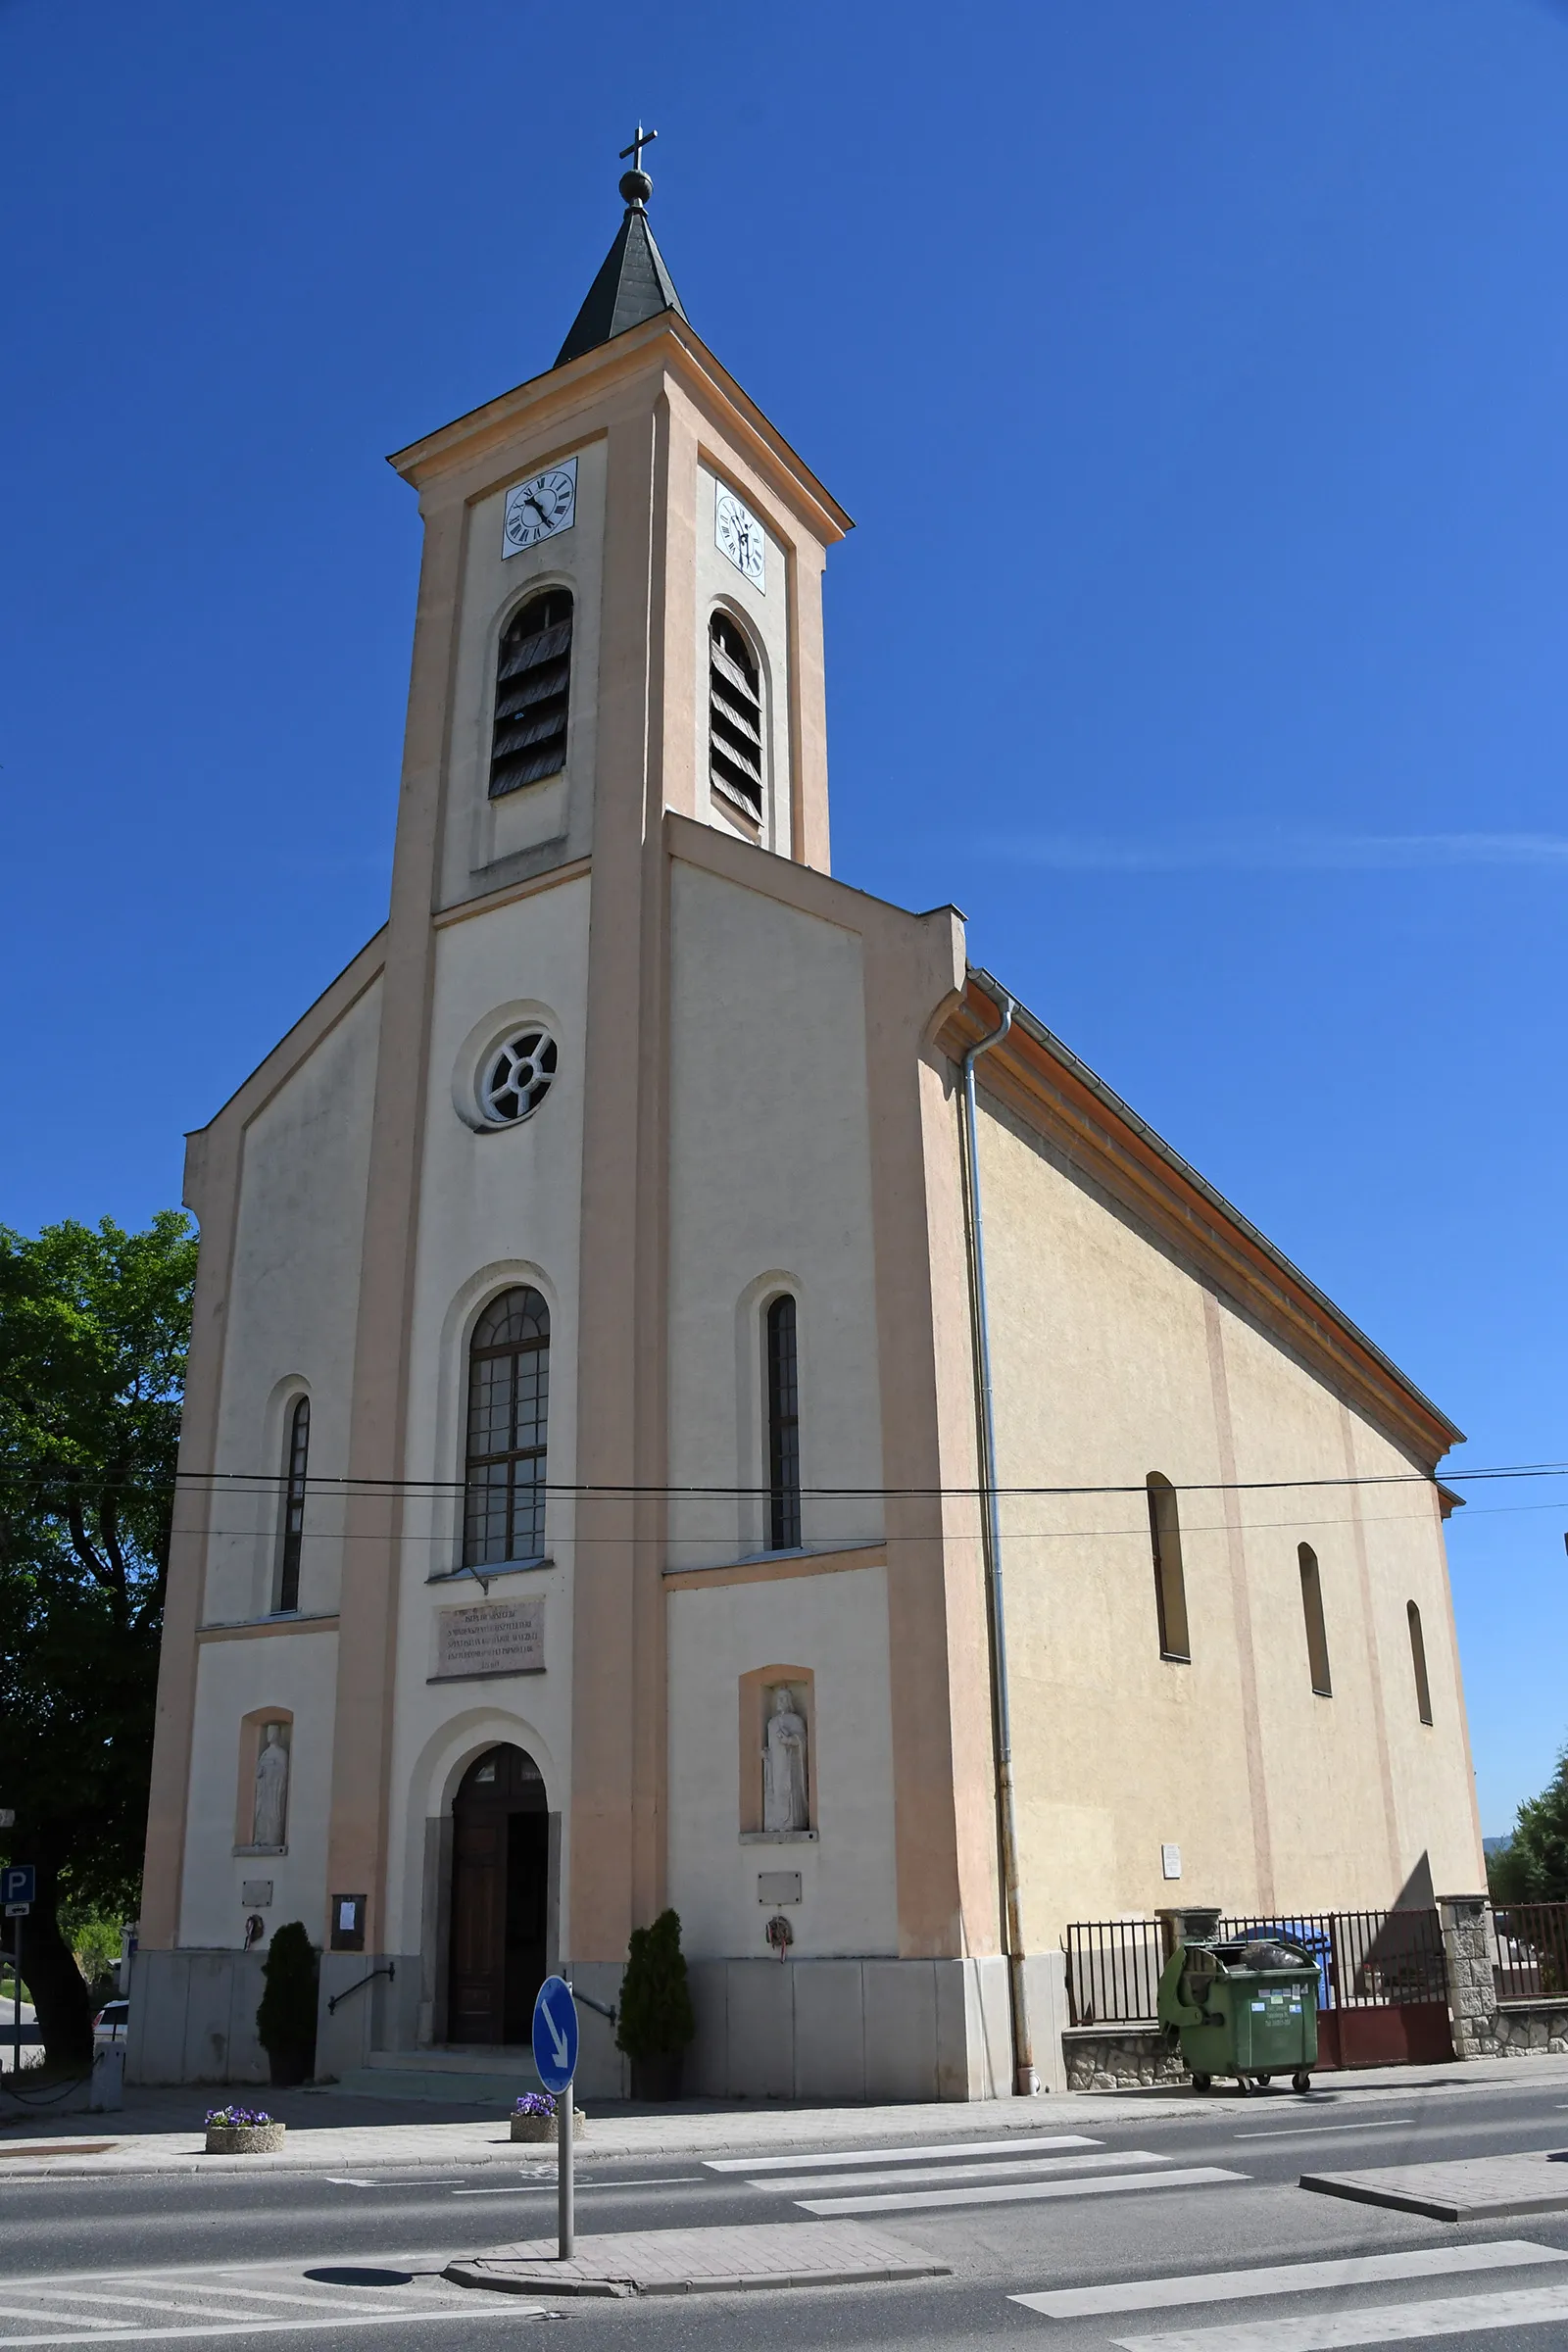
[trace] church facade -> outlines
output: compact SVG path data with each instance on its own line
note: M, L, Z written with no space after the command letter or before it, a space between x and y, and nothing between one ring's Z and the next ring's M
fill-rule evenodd
M1435 1467L1458 1432L1321 1294L979 966L955 908L910 914L831 877L820 581L849 518L687 322L648 224L646 175L627 174L623 225L555 368L393 458L420 500L424 540L389 921L189 1147L186 1196L202 1234L132 2010L130 2075L154 2081L244 2079L266 1940L293 1918L323 1947L318 2075L424 2085L515 2049L546 1968L612 2005L631 1930L677 1909L699 2015L689 2090L828 2097L981 2097L1057 2076L1063 1926L1204 1899L1236 1912L1389 1903L1423 1872L1445 1891L1485 1884ZM582 2083L607 2095L626 2080L607 2023L586 2016Z

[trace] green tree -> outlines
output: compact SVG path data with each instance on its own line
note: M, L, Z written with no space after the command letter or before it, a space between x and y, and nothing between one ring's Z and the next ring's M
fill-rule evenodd
M1505 1902L1544 1902L1568 1900L1568 1751L1566 1747L1558 1757L1555 1775L1541 1794L1520 1804L1509 1846L1489 1858L1489 1886L1494 1900Z
M24 1963L49 2062L73 2067L90 2063L92 2002L73 1952L70 1929L82 1912L133 1915L142 1855L169 1535L197 1244L187 1217L165 1210L142 1233L64 1221L30 1239L0 1226L0 1802L16 1809L16 1828L0 1835L8 1859L36 1866L37 1903L24 1925Z
M616 2044L636 2062L677 2053L695 2037L696 2024L689 1990L686 1961L680 1947L680 1920L674 1909L666 1909L649 1928L632 1930L627 1964L620 1988Z

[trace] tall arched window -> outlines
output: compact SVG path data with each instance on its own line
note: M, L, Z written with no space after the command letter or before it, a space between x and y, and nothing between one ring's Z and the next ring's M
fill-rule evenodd
M747 813L760 822L762 810L762 714L760 678L757 659L743 630L726 612L715 611L710 623L710 763L711 784L723 796L738 801Z
M543 1298L531 1287L515 1287L496 1298L480 1316L470 1344L464 1564L480 1567L535 1558L543 1552L549 1373L549 1310Z
M1170 1482L1159 1473L1150 1473L1146 1479L1160 1651L1161 1658L1188 1663L1191 1655L1177 1494Z
M796 1299L783 1294L768 1305L765 1327L769 1501L769 1548L778 1550L798 1548L802 1542L799 1438L799 1402Z
M489 794L492 799L559 772L565 764L573 612L572 597L565 589L553 588L525 602L504 633L499 650Z
M1431 1727L1433 1715L1423 1633L1419 1608L1413 1599L1407 1603L1407 1617L1413 1671L1420 1722Z
M286 1421L284 1447L284 1482L277 1603L278 1612L298 1611L310 1427L310 1400L303 1395L296 1399Z
M1317 1695L1333 1696L1318 1560L1311 1546L1302 1542L1298 1549L1303 1615L1312 1691Z

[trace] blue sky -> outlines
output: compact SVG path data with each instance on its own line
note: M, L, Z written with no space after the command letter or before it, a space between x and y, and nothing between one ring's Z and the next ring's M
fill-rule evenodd
M0 0L6 369L0 802L6 892L0 1218L26 1230L65 1214L138 1220L178 1195L182 1130L201 1124L383 915L418 546L414 503L382 455L549 364L618 220L615 154L639 115L656 125L654 222L693 321L858 519L828 574L835 869L911 906L958 901L976 959L993 968L1342 1303L1471 1434L1453 1467L1562 1457L1568 729L1568 10L1542 0L1033 0L1026 7L603 5L582 13L481 0L279 0L267 11ZM1568 1734L1568 1493L1555 1481L1481 1488L1450 1542L1486 1830L1503 1829Z

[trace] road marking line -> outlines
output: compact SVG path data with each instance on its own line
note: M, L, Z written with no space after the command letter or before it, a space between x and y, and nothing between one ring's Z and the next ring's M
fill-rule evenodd
M673 2184L697 2184L708 2185L700 2175L658 2177L652 2179L626 2181L577 2180L576 2191L611 2189L624 2191ZM505 2195L556 2194L556 2181L551 2179L543 2181L530 2181L514 2186L477 2189L462 2188L450 2191L456 2196L486 2197Z
M1054 2135L1013 2135L1002 2140L938 2143L934 2145L888 2147L859 2151L821 2151L797 2155L705 2160L705 2170L722 2173L752 2174L764 2172L807 2171L829 2165L842 2167L1004 2154L1027 2153L1045 2150L1102 2146L1102 2141L1083 2134L1067 2133Z
M765 2192L798 2197L807 2191L816 2195L832 2190L925 2184L955 2185L962 2182L1060 2177L1070 2173L1107 2167L1169 2164L1173 2159L1145 2150L1129 2150L1065 2157L1041 2158L1013 2163L988 2163L918 2168L907 2172L828 2175L803 2180L755 2180L746 2185Z
M119 2324L106 2320L101 2321L86 2313L72 2312L58 2314L58 2323L62 2328L76 2325L103 2334L117 2333ZM36 2308L0 2304L0 2316L36 2321L47 2320L51 2325L55 2324L55 2315L40 2312ZM0 2338L0 2342L8 2342L14 2339ZM127 2321L123 2326L128 2327L133 2324Z
M799 2199L802 2209L823 2217L864 2213L906 2211L992 2203L1018 2202L1151 2190L1171 2187L1247 2180L1249 2175L1212 2166L1137 2175L983 2186L860 2197Z
M1122 2352L1341 2352L1345 2348L1547 2324L1568 2320L1568 2289L1548 2288L1453 2297L1432 2302L1382 2306L1301 2320L1276 2319L1261 2324L1187 2330L1114 2340Z
M1050 2318L1063 2318L1150 2309L1176 2304L1213 2302L1314 2291L1393 2279L1568 2260L1568 2252L1523 2241L1496 2241L1469 2247L1442 2247L1382 2255L1330 2259L1153 2279L1126 2280L1112 2284L1012 2295L1008 2299Z
M1394 2118L1376 2122L1352 2123L1318 2127L1300 2126L1284 2126L1234 2133L1233 2138L1242 2139L1280 2136L1295 2138L1319 2136L1332 2132L1380 2131L1416 2123L1416 2118Z
M92 2328L89 2332L0 2336L0 2352L23 2352L23 2348L48 2345L147 2340L156 2342L228 2335L306 2331L330 2327L345 2328L428 2322L435 2316L427 2303L419 2309L389 2312L356 2310L345 2313L339 2306L323 2306L319 2317L271 2321L249 2316L226 2324L205 2324L191 2328L101 2326ZM490 2308L486 2299L473 2298L473 2309L465 2305L443 2306L440 2316L458 2319L510 2317L515 2320L535 2315L517 2309L514 2298L497 2297L497 2309Z
M169 2311L192 2319L204 2318L219 2321L231 2321L244 2316L229 2308L221 2309L193 2300L177 2301L169 2297L122 2291L96 2293L74 2287L65 2288L41 2285L32 2291L41 2297L62 2298L81 2303L105 2304L114 2307ZM52 2316L46 2311L40 2310L28 2315L44 2321ZM209 2284L207 2292L222 2292L220 2288ZM203 2291L193 2286L192 2295ZM85 2315L75 2315L82 2319L85 2325Z

